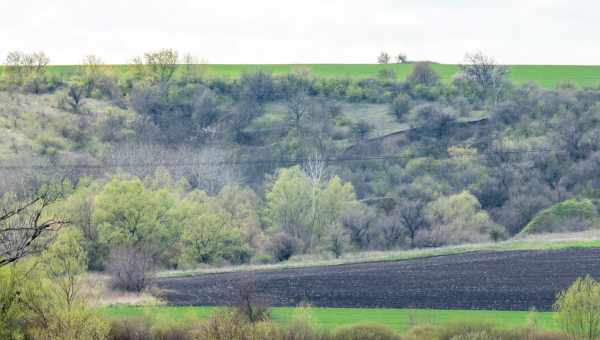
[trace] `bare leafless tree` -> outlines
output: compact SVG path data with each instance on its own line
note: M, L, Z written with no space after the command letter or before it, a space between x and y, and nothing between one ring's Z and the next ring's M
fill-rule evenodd
M350 242L357 248L363 250L371 249L375 240L375 235L376 215L374 209L363 205L361 208L353 210L347 211L342 218L341 223L350 233Z
M311 109L311 102L307 95L303 91L293 95L288 99L287 107L288 105L288 112L293 125L299 135L300 134L302 127L303 120L309 113Z
M322 159L320 155L315 153L304 162L303 167L304 171L308 178L311 184L312 189L311 208L311 219L313 228L317 221L317 195L323 184L326 168L326 162ZM311 247L312 243L307 246Z
M468 80L473 82L478 86L485 96L491 96L494 104L497 103L506 85L506 80L509 73L508 67L499 64L491 57L486 55L481 52L468 53L465 58L465 64L461 65L464 77Z
M378 64L389 64L390 62L391 57L390 56L387 52L381 52L377 60Z
M415 243L415 237L418 231L427 227L427 221L425 217L425 208L426 204L423 200L418 199L414 200L401 200L392 214L393 220L402 226L407 233L411 243L411 247L414 247Z
M315 153L309 157L303 164L303 168L311 183L313 187L318 188L322 183L324 179L327 167L326 160L322 158L321 154Z
M126 291L135 292L140 292L149 287L154 277L153 272L155 263L153 255L154 251L143 246L130 246L115 249L111 252L108 268L108 270L111 275L111 283L113 288Z
M264 298L261 297L258 292L256 276L252 273L247 273L241 279L239 285L239 301L236 308L238 312L242 314L249 322L254 323L269 320L271 317L269 308Z
M64 220L44 217L44 214L47 209L55 200L54 196L48 193L44 193L22 204L11 203L5 202L0 210L0 267L14 262L31 254L37 253L46 248L52 238L46 236L49 231L55 230L68 222Z
M111 148L104 156L104 161L110 168L121 167L130 174L143 178L152 174L160 167L168 170L173 179L178 180L184 177L192 187L200 189L212 194L216 194L227 184L242 183L244 179L240 166L236 165L237 155L234 151L217 145L213 145L202 148L194 148L185 146L177 147L169 147L158 144L140 143L126 143Z

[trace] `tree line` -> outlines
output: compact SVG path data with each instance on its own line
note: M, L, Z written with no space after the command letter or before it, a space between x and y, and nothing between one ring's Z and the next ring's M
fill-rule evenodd
M47 71L47 56L12 53L4 68L3 89L10 92L49 93L57 97L57 103L73 120L62 126L46 124L45 133L40 133L38 154L9 160L15 167L3 171L1 194L12 195L24 184L34 193L48 177L67 179L73 187L72 205L87 204L87 215L82 231L89 240L90 268L107 268L111 258L106 245L127 240L121 251L167 268L205 263L237 263L282 261L296 254L321 252L340 257L345 251L423 247L505 239L525 231L534 221L553 219L553 231L582 230L596 225L600 160L599 89L580 89L566 82L553 90L508 82L508 69L482 53L470 54L451 83L444 83L429 63L416 63L404 82L387 73L363 80L317 78L304 68L278 77L262 70L242 75L239 79L210 78L191 57L181 58L175 50L150 52L123 67L103 65L99 57L90 56L69 75L58 79ZM386 115L407 127L406 140L388 150L369 150L345 156L348 145L365 144L373 131L368 111L357 121L350 120L345 110L358 104L371 104L386 110ZM140 231L111 203L119 201L126 206L138 200ZM221 205L219 196L228 193L241 198L245 213ZM163 177L180 184L180 188L147 186L162 165ZM110 114L100 118L91 102L110 105ZM147 253L128 247L147 242L156 244ZM188 204L197 215L171 215ZM203 239L201 231L184 229L190 224L219 238ZM461 124L467 119L481 119L481 125ZM35 77L44 86L26 86ZM111 195L131 191L124 199ZM166 254L165 245L177 253ZM354 161L334 162L345 157Z

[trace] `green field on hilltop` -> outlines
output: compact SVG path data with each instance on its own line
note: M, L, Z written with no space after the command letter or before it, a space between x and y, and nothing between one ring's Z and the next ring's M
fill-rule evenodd
M370 64L293 64L259 65L209 64L197 66L204 68L210 77L226 77L235 78L246 72L250 72L258 70L265 70L277 75L286 74L298 69L308 69L316 76L328 78L343 78L362 79L376 76L381 69L394 69L398 79L405 79L414 66L410 64L399 65L395 64L384 65ZM545 87L554 87L561 82L572 82L580 86L600 86L600 66L539 65L512 65L511 69L510 78L514 83L521 84L529 82L533 82ZM458 65L442 64L433 64L433 68L439 73L443 81L449 82L459 70ZM50 66L50 72L55 74L66 75L72 74L75 70L75 66ZM124 71L127 66L121 65L114 66L120 72Z
M503 328L514 328L526 325L533 316L540 328L551 330L558 329L552 312L537 312L532 314L525 311L486 311L464 310L436 310L414 309L363 309L341 308L311 308L310 313L317 323L323 327L331 329L342 326L364 323L379 323L401 332L406 330L415 325L422 324L442 325L450 322L467 321L491 322ZM101 313L111 318L132 318L144 316L152 318L158 322L163 321L167 322L205 319L219 309L214 307L145 307L117 306L113 307L102 307ZM285 325L292 321L298 309L281 307L272 309L273 318L275 322Z

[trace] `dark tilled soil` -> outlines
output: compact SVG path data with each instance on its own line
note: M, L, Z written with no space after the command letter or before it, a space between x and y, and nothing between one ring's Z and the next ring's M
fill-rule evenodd
M305 301L314 306L327 307L420 308L526 310L534 307L540 310L550 310L559 291L565 289L578 277L589 274L600 278L600 249L573 249L556 251L525 251L472 253L393 262L371 263L258 272L213 274L188 277L159 279L158 284L168 302L174 305L231 305L239 301L239 284L250 277L255 280L257 291L261 298L274 306L295 306Z

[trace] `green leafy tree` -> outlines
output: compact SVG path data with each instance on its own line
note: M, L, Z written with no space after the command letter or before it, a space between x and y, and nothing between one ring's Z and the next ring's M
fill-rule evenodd
M182 241L184 248L183 256L187 263L212 263L219 260L227 260L232 263L237 264L243 263L248 261L250 257L250 249L244 241L242 234L239 229L233 227L228 223L227 218L213 212L207 211L200 215L193 217L190 222L185 228L182 237Z
M431 228L422 235L433 245L456 244L476 242L489 241L492 234L499 230L502 231L503 227L496 225L490 218L487 212L483 211L476 197L467 191L464 191L458 194L442 197L430 203L426 208L426 219Z
M28 280L27 273L29 270L29 266L19 265L12 264L12 265L0 268L0 339L22 339L23 333L20 327L20 321L23 317L23 309L20 303L19 297L23 281Z
M267 194L267 214L273 227L303 241L307 250L317 246L325 234L328 226L340 221L346 211L358 205L353 187L350 183L343 183L339 177L334 177L325 184L308 176L299 166L280 170L279 174L271 189Z
M225 215L227 219L231 221L230 224L239 229L243 235L246 242L253 247L259 247L264 241L264 237L259 214L262 207L260 198L256 194L251 188L242 187L235 184L225 186L216 197L212 199L211 207L218 210L221 214Z
M557 313L556 318L563 331L573 340L595 340L600 339L600 284L590 276L577 279L570 288L558 295L556 303L554 307Z
M81 240L81 234L74 228L63 230L53 244L41 258L40 263L25 281L21 288L20 300L22 304L24 320L28 326L25 332L35 339L47 339L52 340L65 339L69 340L84 339L98 340L105 339L108 333L108 324L89 307L87 298L83 290L82 281L86 268L86 255L84 249L80 246Z
M317 196L317 214L316 218L317 230L321 230L330 225L334 224L340 220L344 213L359 206L352 184L348 182L344 183L338 176L334 176L319 192Z
M93 220L98 227L101 244L105 247L129 247L144 248L151 251L155 257L164 260L165 249L170 246L178 236L179 230L168 223L169 212L176 203L176 196L166 189L154 191L146 189L142 181L137 178L129 179L114 178L106 184L102 192L96 197L94 205Z
M310 229L310 217L312 194L312 189L308 178L304 173L301 168L296 166L288 169L281 169L271 189L266 195L267 205L267 214L273 227L277 228L294 237L301 239L306 243L306 240L310 239L312 232Z

